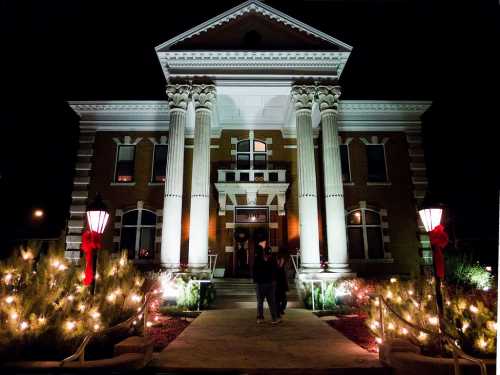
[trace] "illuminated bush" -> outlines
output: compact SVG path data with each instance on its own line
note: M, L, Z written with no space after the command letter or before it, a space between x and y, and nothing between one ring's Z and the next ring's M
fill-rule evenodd
M451 287L443 287L445 315L445 332L452 337L460 348L470 354L481 356L495 355L496 349L496 291L485 292L477 291L467 293L455 286ZM439 332L439 324L432 280L412 281L403 282L392 278L392 282L381 283L376 290L376 294L382 295L398 315L410 323L435 333ZM434 354L438 352L438 343L437 339L404 323L386 308L384 306L384 324L386 337L393 337L406 338L420 347L424 353ZM370 316L366 324L380 341L382 337L380 315L380 305L378 299L374 297L370 304Z
M39 246L33 244L26 249L19 249L8 259L0 263L0 356L12 360L19 358L34 358L47 359L47 355L60 359L70 354L87 334L100 331L116 324L130 317L143 302L142 287L144 280L127 259L125 254L118 258L113 258L105 251L99 251L96 294L93 299L88 288L82 285L84 265L78 266L71 265L64 258L63 245L49 247L47 254L38 254Z
M446 280L450 283L461 285L467 287L477 288L483 290L491 289L493 284L493 277L491 273L485 269L485 267L474 261L471 257L464 254L459 255L451 253L447 253L446 256Z

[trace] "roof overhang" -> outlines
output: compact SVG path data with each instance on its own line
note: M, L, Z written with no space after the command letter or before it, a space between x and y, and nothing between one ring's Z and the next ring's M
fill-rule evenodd
M169 110L166 101L76 101L69 103L71 107L80 117L80 128L84 130L107 131L169 131ZM380 132L410 132L419 131L421 126L421 116L430 106L431 102L423 101L385 101L345 100L340 102L338 119L339 131ZM291 115L290 100L283 98L275 98L273 102L268 102L265 107L269 110L258 116L253 112L242 113L237 106L235 112L239 115L227 116L223 115L219 109L218 121L213 121L212 136L219 137L222 129L281 130L284 136L295 138L295 124ZM194 131L194 113L189 105L186 132L186 137L193 137ZM317 111L315 111L315 125L317 130L318 120ZM265 122L262 117L268 112L270 116ZM218 94L219 103L222 95Z

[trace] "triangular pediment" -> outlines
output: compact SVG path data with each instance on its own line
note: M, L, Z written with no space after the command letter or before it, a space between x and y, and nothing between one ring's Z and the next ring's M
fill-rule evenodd
M168 51L218 51L227 50L236 51L241 50L250 51L254 50L265 51L330 51L345 52L350 51L352 47L275 9L258 1L252 0L244 3L191 29L184 33L156 47L157 52Z

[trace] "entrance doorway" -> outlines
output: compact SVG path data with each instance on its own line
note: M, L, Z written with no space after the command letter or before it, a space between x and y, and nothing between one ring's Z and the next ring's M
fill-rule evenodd
M239 207L235 209L235 226L233 264L233 277L242 277L246 278L251 277L251 271L253 267L254 257L254 250L258 242L264 239L269 240L269 213L268 207Z

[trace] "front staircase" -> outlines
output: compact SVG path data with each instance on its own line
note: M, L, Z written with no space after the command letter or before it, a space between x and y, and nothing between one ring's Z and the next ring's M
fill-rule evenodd
M256 308L256 298L255 285L251 279L243 278L214 278L213 280L216 290L216 301L214 307L218 309L245 308ZM291 308L298 307L303 307L298 296L294 281L292 278L289 282L288 303L287 307Z

